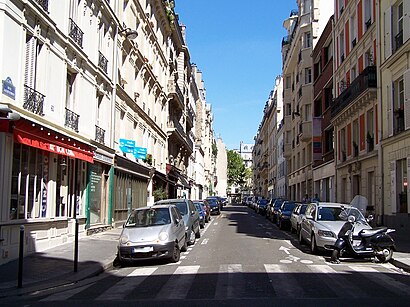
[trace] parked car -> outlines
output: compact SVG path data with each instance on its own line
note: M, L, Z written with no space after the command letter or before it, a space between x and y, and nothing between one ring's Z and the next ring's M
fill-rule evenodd
M220 206L219 202L214 198L208 198L210 199L206 199L210 207L210 210L211 214L215 214L219 215L221 213Z
M277 220L278 218L278 225L280 229L289 228L291 227L290 217L294 209L299 203L297 203L293 201L284 201L278 211Z
M261 199L257 201L256 208L256 212L262 215L265 215L269 200L265 199Z
M188 199L182 198L177 199L167 199L158 201L154 203L154 207L158 205L162 205L166 204L171 205L175 205L180 212L183 218L185 225L185 229L187 240L188 245L194 245L196 238L200 238L199 213L192 201Z
M121 264L138 260L156 258L168 258L173 262L178 262L180 258L180 251L187 251L187 244L185 232L185 223L178 209L173 205L162 205L160 206L139 208L131 212L123 228L118 245L118 259Z
M219 207L219 210L222 211L223 207L223 203L221 197L217 196L208 196L206 199L207 201L214 200L218 203Z
M199 220L200 228L204 228L205 224L206 217L206 213L204 208L202 204L194 201L195 202L193 202L195 206L199 213Z
M194 200L193 203L200 203L204 209L205 211L205 223L208 223L210 221L211 217L211 209L209 204L208 201L204 200Z
M271 209L271 213L270 214L271 220L273 223L277 223L278 221L278 212L282 204L285 200L281 198L277 198L272 205L270 209Z
M298 234L299 234L300 228L300 224L305 213L305 212L307 205L308 204L298 203L294 209L291 215L290 220L291 226L291 230L292 234L294 232Z
M320 250L326 249L326 246L332 246L337 239L337 235L346 221L340 215L344 210L346 208L351 206L347 204L321 202L309 203L306 209L304 218L302 220L299 235L299 243L308 242L312 253L316 253ZM361 227L357 227L354 235L357 235L360 230L364 229L368 229L372 228L366 223L362 223Z

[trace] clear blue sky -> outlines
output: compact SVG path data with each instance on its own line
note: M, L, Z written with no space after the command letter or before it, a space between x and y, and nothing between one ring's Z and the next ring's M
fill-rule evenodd
M228 149L238 149L240 142L253 143L253 139L256 134L263 115L263 108L274 85L275 77L281 74L281 42L286 33L282 22L289 17L291 10L297 8L296 0L175 0L175 10L180 20L187 28L187 44L190 52L191 62L196 64L203 73L203 78L207 92L207 102L211 104L214 116L214 128L216 137L221 137Z

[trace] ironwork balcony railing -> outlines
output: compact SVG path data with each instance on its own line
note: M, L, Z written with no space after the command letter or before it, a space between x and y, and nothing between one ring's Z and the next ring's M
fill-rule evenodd
M362 94L362 93L370 88L377 88L377 75L375 66L367 66L359 76L355 78L351 84L335 99L332 106L331 113L332 117L336 115L346 107L353 101Z
M84 34L75 22L70 18L69 21L70 22L69 27L69 35L82 49L83 37Z
M105 73L107 74L108 61L100 51L99 52L99 58L98 65L104 72Z
M42 94L37 91L26 85L24 85L25 89L24 90L24 99L23 108L35 114L42 116L44 115L43 111L44 101L45 95Z
M46 0L36 0L37 3L41 6L44 11L48 12L48 2L50 1Z
M395 45L394 52L396 52L403 44L403 30L399 32L395 37Z
M72 129L77 132L79 131L78 127L79 121L79 115L72 111L67 108L66 107L65 120L65 126Z
M96 141L102 144L104 144L105 136L105 130L100 127L96 125L95 138Z

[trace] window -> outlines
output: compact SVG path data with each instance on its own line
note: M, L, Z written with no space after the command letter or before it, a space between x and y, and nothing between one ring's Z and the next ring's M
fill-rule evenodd
M304 42L303 44L304 48L310 48L312 46L311 41L311 34L310 32L306 32L304 35Z
M371 0L364 0L364 20L366 32L368 30L371 25L372 22L371 17Z
M312 82L312 72L311 68L305 68L305 84L308 84Z
M342 14L344 10L344 1L346 0L338 0L339 8L339 16L342 15Z
M407 206L408 183L408 172L407 174L408 169L406 161L406 159L401 159L396 161L396 185L397 197L398 199L396 200L397 206L397 212L402 213L408 213Z
M404 19L403 8L403 2L401 2L393 8L393 37L393 52L400 48L403 44L403 23Z
M357 72L356 65L355 65L351 68L350 73L350 79L351 81L355 80L355 79L357 76Z
M77 74L67 71L66 90L66 108L71 109L69 110L74 110L75 103L75 99L76 77Z
M286 82L285 83L286 89L289 89L291 86L291 77L290 76L286 76Z
M340 159L342 162L346 160L346 130L344 127L341 131L340 136L340 145L341 155Z
M394 132L395 134L404 131L404 80L402 76L401 78L400 78L394 82L393 87L393 126Z
M345 38L344 32L343 30L340 34L339 39L340 55L340 62L342 63L344 61L345 57L345 44L344 46Z
M46 217L47 211L47 188L49 172L49 164L48 166L49 157L48 153L30 146L22 145L17 142L14 146L12 172L10 208L9 216L10 220L21 219L29 219Z
M358 155L359 149L359 124L357 118L353 123L353 155L356 156Z
M350 24L349 22L350 28L351 45L351 49L353 49L355 46L357 42L357 29L356 14L353 14L350 19Z

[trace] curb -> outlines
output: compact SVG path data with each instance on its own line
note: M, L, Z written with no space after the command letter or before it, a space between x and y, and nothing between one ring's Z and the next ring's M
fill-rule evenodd
M410 273L410 265L409 265L405 263L400 261L393 258L388 262L390 263L398 268L399 268L409 273Z

